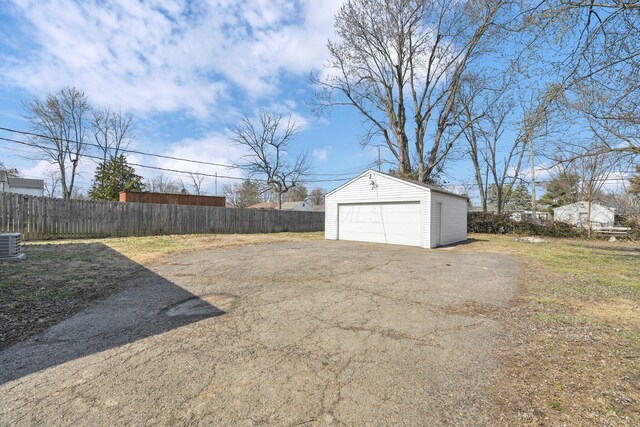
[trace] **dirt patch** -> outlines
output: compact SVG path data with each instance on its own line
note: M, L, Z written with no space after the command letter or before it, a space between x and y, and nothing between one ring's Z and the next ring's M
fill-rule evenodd
M152 262L187 267L191 265L185 262L175 263L170 255L180 252L191 252L253 245L260 243L317 240L322 238L321 233L276 233L278 234L161 236L103 239L69 240L29 243L22 247L28 258L22 261L0 261L0 350L37 334L88 307L98 301L123 290L127 280L141 273L145 268L140 264ZM175 276L187 278L192 277L193 273L183 273Z
M24 250L29 257L24 261L0 261L0 322L0 348L4 348L41 332L49 327L87 307L94 302L122 290L124 281L134 276L142 271L142 267L101 244L96 243L62 245L25 245Z
M442 308L442 310L445 314L452 315L456 315L472 317L485 317L497 319L503 317L504 308L490 304L483 304L472 301L469 301L462 304L448 305Z

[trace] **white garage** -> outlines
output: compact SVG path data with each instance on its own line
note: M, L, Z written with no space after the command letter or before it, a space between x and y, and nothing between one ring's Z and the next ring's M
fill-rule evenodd
M392 176L371 169L364 173L327 194L325 200L325 238L333 240L346 240L416 246L427 248L431 248L467 240L467 198L433 186Z

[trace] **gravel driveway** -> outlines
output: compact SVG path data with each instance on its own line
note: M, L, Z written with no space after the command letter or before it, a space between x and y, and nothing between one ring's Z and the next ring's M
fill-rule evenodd
M55 326L39 336L0 352L0 425L169 425L342 424L353 425L442 424L483 425L488 387L498 371L496 352L502 326L490 316L495 307L505 305L515 292L518 260L512 257L349 242L313 241L257 245L181 254L156 263L129 284L126 290Z

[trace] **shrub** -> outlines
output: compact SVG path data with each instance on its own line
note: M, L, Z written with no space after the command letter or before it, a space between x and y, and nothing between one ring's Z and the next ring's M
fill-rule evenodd
M478 233L500 234L513 232L515 220L514 222L508 214L497 214L486 212L469 212L468 217L467 224L469 232Z
M572 238L586 236L586 231L566 223L558 222L543 224L539 224L528 221L514 221L509 214L499 214L484 212L468 212L468 232L496 234L512 233L521 235L534 236L564 238Z

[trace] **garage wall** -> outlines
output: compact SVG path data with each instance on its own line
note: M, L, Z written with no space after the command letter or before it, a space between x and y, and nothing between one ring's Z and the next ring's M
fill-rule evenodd
M445 245L465 240L467 239L467 202L465 199L440 193L433 191L431 194L431 216L438 207L437 203L442 203L441 226L441 245ZM431 226L431 238L430 236L431 247L435 247L437 243L436 229L437 225L432 223Z
M325 238L334 240L338 238L338 203L369 203L415 201L420 201L422 206L422 219L427 226L429 216L427 207L429 200L429 189L422 189L393 179L382 175L372 174L372 178L378 186L372 186L368 172L344 187L327 196L325 200ZM429 238L428 227L424 227L423 237L421 236L422 246L429 247ZM384 198L379 196L384 193Z

